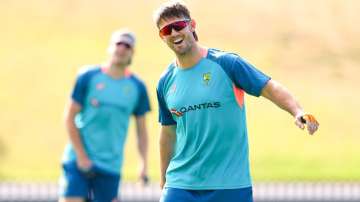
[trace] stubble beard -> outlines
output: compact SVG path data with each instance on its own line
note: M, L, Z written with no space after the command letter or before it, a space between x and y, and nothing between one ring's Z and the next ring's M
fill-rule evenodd
M192 53L192 51L193 45L191 43L187 43L185 47L179 50L178 50L174 47L173 46L173 50L177 56L178 57L183 57Z

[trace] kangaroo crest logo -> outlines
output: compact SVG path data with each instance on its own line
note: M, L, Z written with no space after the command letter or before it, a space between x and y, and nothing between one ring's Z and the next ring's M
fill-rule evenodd
M207 85L208 85L211 79L211 73L209 72L205 73L203 75L203 80L206 86Z

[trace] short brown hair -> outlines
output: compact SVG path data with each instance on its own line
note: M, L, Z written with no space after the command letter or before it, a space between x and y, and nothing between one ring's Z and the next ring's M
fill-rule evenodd
M183 2L179 1L169 1L164 3L154 12L154 16L153 17L156 24L159 29L160 20L161 21L162 19L166 19L174 17L180 18L182 17L191 20L190 12L187 7ZM193 34L196 41L198 41L198 37L195 31L194 30Z

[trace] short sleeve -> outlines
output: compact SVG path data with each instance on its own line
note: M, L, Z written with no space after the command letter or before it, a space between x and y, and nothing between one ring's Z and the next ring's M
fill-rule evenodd
M262 90L267 83L271 78L243 59L237 55L230 53L232 54L227 54L221 58L220 62L222 66L227 74L229 76L236 86L242 89L247 93L256 96L260 96Z
M73 89L71 95L72 100L76 102L82 106L84 106L86 94L88 83L90 78L89 74L91 74L90 71L89 71L82 69L81 69L77 76L74 88Z
M72 100L73 100L82 106L85 104L85 101L87 93L88 84L92 76L101 71L100 68L84 68L80 70L80 72L77 77L71 96Z
M145 114L147 112L151 110L150 105L148 94L146 88L146 87L143 82L138 81L137 84L139 92L139 97L133 113L136 116L141 116Z
M173 118L170 111L169 110L166 103L163 90L164 88L164 81L166 78L167 73L163 78L160 79L157 89L157 95L159 110L159 121L161 124L162 125L175 125L176 123L176 122Z

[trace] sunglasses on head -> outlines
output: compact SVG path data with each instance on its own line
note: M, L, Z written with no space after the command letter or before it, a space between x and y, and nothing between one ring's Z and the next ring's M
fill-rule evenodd
M125 46L126 49L131 49L132 48L130 44L123 42L119 42L115 44L118 46L122 45Z
M161 36L165 36L170 35L173 29L176 31L180 31L186 27L190 21L189 19L185 20L177 21L176 22L169 24L164 27L159 31L159 35Z

